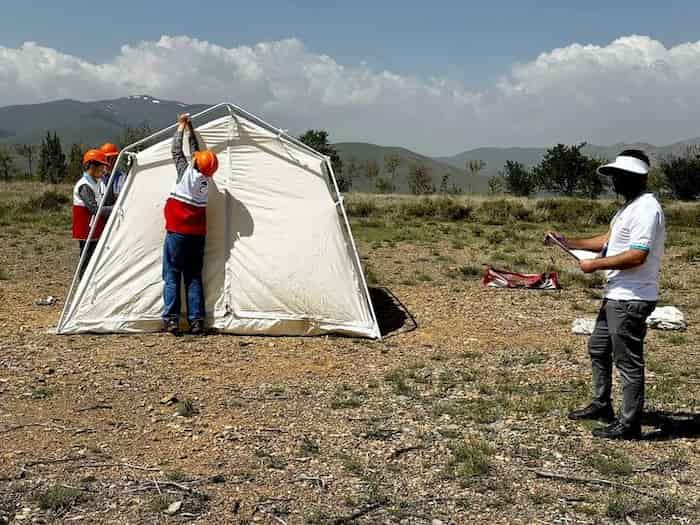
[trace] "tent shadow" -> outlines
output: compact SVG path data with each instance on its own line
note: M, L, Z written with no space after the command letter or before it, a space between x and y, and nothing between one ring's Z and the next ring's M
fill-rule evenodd
M700 414L687 412L669 412L660 410L645 412L642 417L642 424L648 426L652 426L658 429L650 433L644 434L643 439L650 441L664 441L682 438L700 438Z
M414 318L408 310L391 291L384 287L373 287L369 289L370 298L372 302L380 329L381 337L386 338L391 337L405 332L409 332L417 329L418 325Z

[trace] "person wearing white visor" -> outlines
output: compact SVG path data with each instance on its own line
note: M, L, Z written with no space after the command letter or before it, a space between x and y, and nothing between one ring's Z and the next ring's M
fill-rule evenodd
M569 418L573 420L598 420L609 424L593 431L594 436L612 439L638 439L641 435L641 421L644 404L644 340L646 333L646 319L654 309L658 300L660 272L665 240L665 220L662 208L652 193L647 192L647 181L650 163L646 154L639 150L625 150L618 155L615 161L597 168L598 173L611 178L614 191L624 198L624 203L613 218L608 232L589 239L568 239L555 232L556 236L572 249L580 249L600 252L599 258L580 261L580 268L584 272L606 271L607 282L604 297L588 347L592 365L594 397L592 403L583 409L571 411ZM622 385L622 405L616 417L611 400L613 362L618 370Z

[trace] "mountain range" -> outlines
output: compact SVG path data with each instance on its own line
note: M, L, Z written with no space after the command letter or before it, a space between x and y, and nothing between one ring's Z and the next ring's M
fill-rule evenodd
M133 95L116 99L87 102L66 99L37 104L7 106L0 108L0 144L38 144L50 129L57 132L65 149L69 149L72 143L95 145L108 141L117 141L126 128L147 124L156 131L172 123L177 114L185 112L194 114L208 107L204 104L190 104L160 99L147 95ZM384 174L384 161L389 156L397 156L401 159L395 178L398 192L408 191L407 179L411 166L418 163L425 165L431 174L435 185L439 185L443 175L449 175L448 185L456 184L466 191L480 192L486 190L489 177L499 174L507 160L518 161L529 167L537 164L546 152L546 147L487 147L473 149L448 157L429 157L401 147L391 147L359 142L342 142L334 144L345 165L353 161L360 167L352 188L362 191L374 191L375 181L365 176L367 163L374 160ZM620 143L608 146L586 145L584 152L601 159L613 159L621 150L631 148L643 149L654 159L683 154L689 146L700 144L700 137L664 146L657 146L645 143L627 144ZM481 160L486 164L475 178L465 169L470 160ZM293 129L295 123L280 123Z
M127 126L135 127L147 122L152 129L159 129L173 123L177 114L186 112L195 113L205 109L207 105L197 104L193 105L159 99L146 95L136 95L117 99L86 102L66 99L37 104L8 106L0 108L0 143L13 144L39 144L48 130L56 130L65 149L69 149L72 143L93 145L117 140Z

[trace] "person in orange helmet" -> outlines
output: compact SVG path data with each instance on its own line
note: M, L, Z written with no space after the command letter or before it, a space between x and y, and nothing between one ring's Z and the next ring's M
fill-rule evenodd
M99 205L105 194L105 186L102 179L109 165L109 161L103 152L99 150L93 149L87 151L83 157L83 164L84 172L81 178L75 184L73 194L73 214L72 237L79 241L80 256L84 251L88 252L79 270L79 276L82 277L100 237L112 208L108 206L103 206L94 231L90 237L91 227L98 213Z
M165 331L178 335L181 309L180 297L181 281L184 280L187 304L187 313L191 335L204 334L205 307L202 275L206 232L206 212L210 179L218 168L218 160L216 154L210 150L201 151L188 114L178 116L178 125L173 140L171 153L175 164L177 176L176 183L167 200L164 211L166 226L163 261L164 298L164 308L162 316ZM182 147L184 132L188 129L190 151L192 155L191 163L187 160Z
M110 195L115 202L122 189L126 178L126 174L120 170L116 169L112 175L114 165L119 155L120 150L115 144L107 142L99 148L105 155L109 163L108 170L106 174L106 180L111 174L113 178Z

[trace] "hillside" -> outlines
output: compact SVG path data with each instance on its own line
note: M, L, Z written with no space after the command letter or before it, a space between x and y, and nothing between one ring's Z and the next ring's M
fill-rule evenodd
M438 159L431 158L400 147L386 147L366 143L345 142L334 144L346 166L352 158L361 166L360 174L353 183L353 189L359 191L375 191L374 181L366 177L364 167L368 161L374 161L378 163L382 175L386 175L384 167L384 159L393 155L398 155L401 159L401 163L397 172L396 179L399 192L408 192L407 180L411 165L419 163L426 165L430 171L434 185L438 186L444 174L450 174L449 185L456 184L465 190L478 191L485 191L487 187L487 178L482 177L472 180L463 168L453 166Z
M172 123L175 115L182 112L197 113L209 106L202 104L186 104L181 102L158 99L147 95L134 95L117 99L86 102L66 99L37 104L8 106L0 108L0 144L38 144L49 130L56 130L66 151L72 143L95 145L107 141L117 141L126 127L148 123L152 129L160 129ZM432 158L401 147L389 147L359 142L340 142L335 145L345 165L353 159L361 168L352 188L358 191L375 191L375 181L367 178L365 167L368 161L376 161L383 175L385 158L397 154L401 160L396 179L398 192L408 192L407 179L411 165L418 163L426 164L436 187L446 173L450 175L449 185L456 184L466 191L487 192L489 178L499 174L507 160L519 161L527 166L537 165L546 151L546 147L485 147L468 150L452 156ZM611 159L623 149L634 148L644 149L654 159L683 154L689 145L700 144L700 137L660 147L646 143L618 144L607 146L589 145L584 149L587 154L603 159ZM469 160L483 160L487 165L475 179L464 169ZM295 129L295 122L284 122L287 127ZM23 165L23 160L16 156L17 163Z
M436 158L436 160L454 167L464 168L469 160L483 160L486 165L481 174L487 178L498 174L508 160L516 161L528 166L533 166L540 162L547 148L493 147L487 147L469 150L453 156ZM610 146L588 145L583 149L586 154L602 159L612 160L620 152L625 149L643 149L654 161L672 155L683 155L689 146L700 144L700 137L662 146L657 146L646 143L618 143Z
M107 141L116 141L126 126L136 126L146 122L154 129L162 128L174 121L174 115L180 112L197 113L208 106L199 104L189 105L174 101L161 100L145 95L139 95L110 100L83 102L72 100L61 100L38 104L9 106L0 108L0 143L13 144L32 144L39 143L48 130L56 130L65 148L69 147L71 143L88 144L97 144Z

